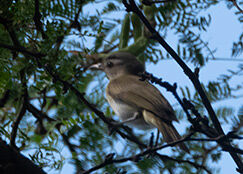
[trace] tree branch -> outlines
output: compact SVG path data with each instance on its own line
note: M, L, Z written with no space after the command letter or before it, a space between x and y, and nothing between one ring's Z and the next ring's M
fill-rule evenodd
M34 174L46 174L43 170L32 162L32 161L25 157L20 153L10 146L6 144L7 143L0 138L0 173L5 174L11 174L16 173L29 174L33 173Z
M185 141L189 141L190 137L195 133L193 132L180 140L157 147L151 148L149 148L144 151L126 158L118 159L113 159L113 158L115 154L111 154L107 155L103 163L100 164L81 173L83 174L87 174L104 167L108 165L116 163L120 163L129 161L138 162L143 156L155 153L157 151L167 147L171 147L176 145L180 143ZM160 158L164 159L164 160L166 159L174 161L178 163L188 163L198 169L199 168L200 168L204 170L208 173L211 174L211 173L205 166L192 162L188 160L184 160L168 157L170 156L162 155L160 153Z
M59 130L60 135L61 134L64 144L66 144L68 148L71 153L72 157L75 162L77 170L77 171L81 172L79 171L84 171L83 167L81 165L81 161L78 159L76 150L73 144L70 143L72 142L70 142L68 137L63 133L62 134Z
M152 26L141 11L136 4L134 0L124 0L122 1L128 12L132 11L133 12L138 15L138 16L142 21L149 31L151 32L153 39L157 40L161 45L174 59L180 66L183 70L184 72L191 81L198 92L207 111L211 119L213 124L217 131L219 135L223 134L224 136L224 132L216 115L202 87L198 78L197 77L178 55L168 44ZM238 167L238 171L239 171L243 172L243 164L241 160L237 154L232 152L230 152L230 154L234 160Z
M141 78L140 80L144 81L146 79L150 80L153 83L155 83L161 86L162 87L166 88L166 90L172 93L176 99L183 109L186 114L188 121L193 125L193 129L196 131L203 133L210 137L217 137L218 135L217 131L213 128L209 127L208 123L208 119L205 117L203 118L200 114L189 101L184 98L182 101L176 91L177 87L176 83L174 83L174 85L169 84L168 82L162 81L162 79L161 78L157 78L151 74L147 72L143 72L145 73L140 74ZM193 118L189 112L190 109L192 112L196 117L197 118Z
M41 120L45 118L46 119L51 122L56 121L58 121L50 117L46 114L37 109L37 108L28 102L26 105L26 109L31 113L32 113L34 117L38 120Z
M105 158L104 162L85 171L81 174L87 174L99 169L100 169L108 165L116 163L120 163L130 161L138 162L141 158L143 156L147 155L152 154L157 151L163 149L167 147L172 147L182 142L189 141L219 141L224 138L225 138L224 136L220 136L215 138L205 139L195 138L191 138L191 136L196 132L191 132L186 136L177 141L172 142L167 144L152 148L149 148L144 151L132 156L126 158L118 159L113 159L114 155L115 154L110 154L106 156L109 156ZM188 160L183 160L169 157L169 156L164 155L160 155L160 157L175 161L179 163L188 163L198 169L200 168L204 170L208 173L211 173L205 166L192 162ZM241 151L237 151L237 153L242 153Z
M109 160L105 159L104 162L88 170L81 172L83 174L88 174L92 172L100 169L108 165L116 163L121 163L129 161L138 162L139 158L146 155L148 155L142 152L140 153L126 158L116 159L112 160L114 159ZM177 162L178 163L187 163L191 165L197 169L201 169L200 168L204 170L209 174L211 174L211 170L210 172L205 166L197 164L197 163L192 162L188 160L184 160L170 157L166 155L160 155L164 160L168 160Z
M0 108L3 107L4 107L4 106L8 100L8 99L10 95L10 90L9 89L5 91L2 97L1 99L0 97Z
M17 135L18 127L20 123L20 121L21 121L23 117L26 112L26 110L24 102L22 103L21 104L21 108L18 114L17 113L17 117L13 124L11 133L10 144L11 146L17 149L17 147L15 143L15 140Z
M17 51L22 53L25 54L36 57L40 58L46 56L45 54L40 53L36 53L29 51L25 48L21 46L15 46L17 45L13 46L9 45L1 43L0 42L0 47L13 51Z
M177 0L154 0L156 1L150 0L142 0L142 4L149 6L150 6L157 3L163 3L174 2Z
M243 11L239 6L236 1L237 0L228 0L231 1L234 5L237 9L238 9L240 13L243 13Z
M17 147L15 141L17 134L19 124L26 112L26 104L28 100L27 84L26 82L24 69L23 68L20 72L20 76L22 85L23 90L22 88L23 95L21 97L21 104L19 112L17 115L17 117L13 124L12 130L11 132L10 145L15 148L17 149Z
M41 21L41 18L42 16L40 12L39 5L39 0L35 0L35 11L33 19L37 30L38 32L39 30L42 35L43 39L47 39L48 38L43 29L43 25Z

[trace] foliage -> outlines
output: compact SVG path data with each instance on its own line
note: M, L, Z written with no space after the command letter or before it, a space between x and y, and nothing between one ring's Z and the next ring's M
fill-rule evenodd
M71 160L78 171L89 168L103 162L106 155L113 151L117 158L129 156L139 151L138 147L115 133L109 136L107 126L83 104L78 101L77 96L60 82L53 80L51 74L38 64L47 65L55 70L55 75L72 84L81 92L86 93L85 97L104 112L108 118L114 115L104 99L104 89L106 82L102 73L89 71L89 66L105 55L115 51L128 51L137 56L143 62L151 62L156 63L170 57L161 51L156 42L151 39L151 35L144 26L134 14L126 13L120 0L109 1L59 0L8 0L0 5L0 98L2 99L7 96L7 100L0 110L0 132L1 138L9 142L11 138L12 127L26 95L25 90L27 90L28 102L47 117L38 118L34 113L28 110L21 121L17 132L16 145L29 156L32 161L46 170L55 169L60 171L63 165L69 158L62 154L63 149L70 151ZM183 0L156 4L151 6L140 5L146 16L157 30L165 37L171 29L178 38L177 53L187 61L199 66L206 66L208 58L212 58L215 51L208 47L208 43L197 33L207 32L213 17L209 14L202 15L202 12L222 2L214 0ZM145 156L138 163L132 162L113 164L100 169L99 173L117 173L123 171L147 173L155 172L190 173L195 172L188 163L179 163L170 160L162 162L154 158ZM230 81L233 77L242 75L243 66L239 64L239 70L224 74L216 80L203 85L212 104L229 98L238 97L238 91L242 89L242 84L231 86ZM217 162L221 158L213 144L205 142L201 143L189 142L188 145L191 152L190 156L172 149L171 156L180 159L191 159L195 162L208 166L210 160ZM199 111L205 114L201 100L196 92L194 93L187 87L181 87L181 96L191 100ZM221 120L228 123L228 116L236 114L232 108L222 106L215 110ZM38 62L34 56L22 51L7 49L2 44L19 46L31 52L45 54ZM232 44L232 56L240 55L243 49L242 38L242 33L237 41ZM144 142L148 142L150 138L140 131L135 134ZM231 117L233 127L239 125L241 117ZM236 13L241 23L243 17ZM239 114L243 113L241 107ZM203 173L199 169L197 173Z

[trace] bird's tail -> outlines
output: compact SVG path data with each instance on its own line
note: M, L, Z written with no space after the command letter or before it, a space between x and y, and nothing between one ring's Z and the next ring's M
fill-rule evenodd
M156 116L152 113L145 110L144 109L143 114L145 121L153 125L158 128L161 133L162 133L164 140L168 143L175 141L177 141L181 139L182 138L177 131L173 125L162 121L159 117ZM189 150L186 145L183 142L178 144L178 146L183 150L188 153L190 153Z

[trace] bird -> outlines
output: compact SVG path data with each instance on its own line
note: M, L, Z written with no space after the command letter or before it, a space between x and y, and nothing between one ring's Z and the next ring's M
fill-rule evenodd
M95 65L105 72L109 82L106 88L106 98L109 104L115 113L123 123L131 127L135 127L139 129L146 130L153 128L158 128L159 132L162 134L164 141L168 143L182 139L181 137L173 125L173 121L178 122L173 109L169 103L166 99L157 88L150 83L146 80L142 82L140 74L144 72L145 68L143 64L138 61L136 57L132 54L127 52L115 52L104 58L102 62L98 65ZM179 143L178 146L183 150L189 153L187 146L183 143Z

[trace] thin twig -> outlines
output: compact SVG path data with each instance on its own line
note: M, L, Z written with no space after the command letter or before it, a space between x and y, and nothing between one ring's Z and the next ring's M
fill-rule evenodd
M243 11L239 6L236 1L237 0L228 0L231 1L234 5L237 9L238 9L240 13L243 13Z
M192 103L185 99L181 100L176 90L177 88L177 86L175 82L173 86L169 83L164 81L163 82L161 78L156 78L153 74L146 72L145 72L140 75L142 81L146 79L150 80L153 83L155 83L161 86L162 87L166 88L167 91L171 92L183 109L186 114L188 121L192 124L195 131L201 132L212 138L216 137L218 136L217 132L213 128L209 127L208 123L208 119L206 117L202 117L198 111L197 111ZM190 109L192 112L196 117L197 118L192 118L191 114L189 112Z
M17 113L17 117L13 124L11 134L10 145L16 149L17 149L17 147L15 141L17 135L18 127L20 123L20 122L25 114L26 112L26 110L24 102L21 103L21 108L18 114Z
M11 133L10 144L13 148L18 149L16 145L16 142L15 142L17 134L18 129L20 122L25 114L26 112L26 104L28 100L27 84L26 82L24 69L23 68L20 72L20 76L22 85L22 89L23 95L21 97L20 109L18 115L17 113L17 117L13 124Z
M126 158L118 159L114 159L113 161L113 158L109 159L110 160L105 159L104 162L90 169L83 172L82 174L87 174L111 164L115 163L119 163L129 161L133 161L137 162L141 157L146 155L151 154L157 151L168 147L172 147L180 143L187 141L218 141L224 137L222 136L221 136L214 138L207 139L197 138L191 138L191 136L196 132L192 132L188 134L188 135L181 139L167 144L152 148L148 148L148 149L135 155ZM196 168L200 168L204 170L208 173L211 173L205 166L197 164L188 160L184 160L172 158L164 155L160 156L163 157L165 157L175 161L179 163L188 163L192 165ZM239 152L237 153L241 153L243 152ZM114 155L113 156L114 158Z
M17 51L22 53L25 54L36 57L38 57L38 58L46 56L45 54L40 53L36 53L29 51L25 48L21 46L13 46L1 43L0 42L0 47L8 49L13 51Z
M145 72L141 74L140 73L141 78L140 80L144 81L146 79L150 80L153 83L155 83L161 86L162 87L166 88L166 90L172 93L176 99L183 109L186 114L188 120L191 121L192 121L192 118L186 107L184 105L182 101L177 93L176 88L177 90L177 85L175 82L174 85L172 85L167 82L162 82L162 79L161 78L157 78L150 73L146 72Z
M177 0L158 0L154 1L150 0L142 0L142 4L149 6L150 6L157 3L164 3L173 2Z
M138 162L141 158L142 157L149 154L152 154L157 151L170 146L171 147L176 145L189 139L194 133L195 132L193 132L188 135L180 140L161 146L153 148L149 148L146 150L135 155L130 156L130 157L119 159L113 159L114 155L113 153L112 158L107 159L107 157L104 161L104 162L90 169L83 172L81 173L83 174L87 174L97 170L111 164L118 163L120 163L130 161ZM198 168L202 168L204 170L208 173L211 174L211 173L205 166L197 164L188 160L184 160L172 158L168 156L164 155L160 155L161 158L166 159L167 159L178 162L179 163L188 163L198 169Z
M60 130L58 130L62 137L64 144L66 144L68 148L72 155L72 159L74 160L77 165L76 166L78 171L84 171L84 170L81 165L81 161L77 158L77 152L74 145L70 142L68 137L63 133L60 132Z
M40 4L39 5L39 0L35 0L35 11L33 19L37 30L38 32L39 30L42 35L43 39L47 39L48 38L43 29L43 25L41 21L41 18L42 16L40 12L39 6Z
M35 106L29 103L26 104L26 109L31 113L32 113L34 117L38 120L41 120L45 118L46 119L51 122L58 121L50 117L46 114L37 109Z

